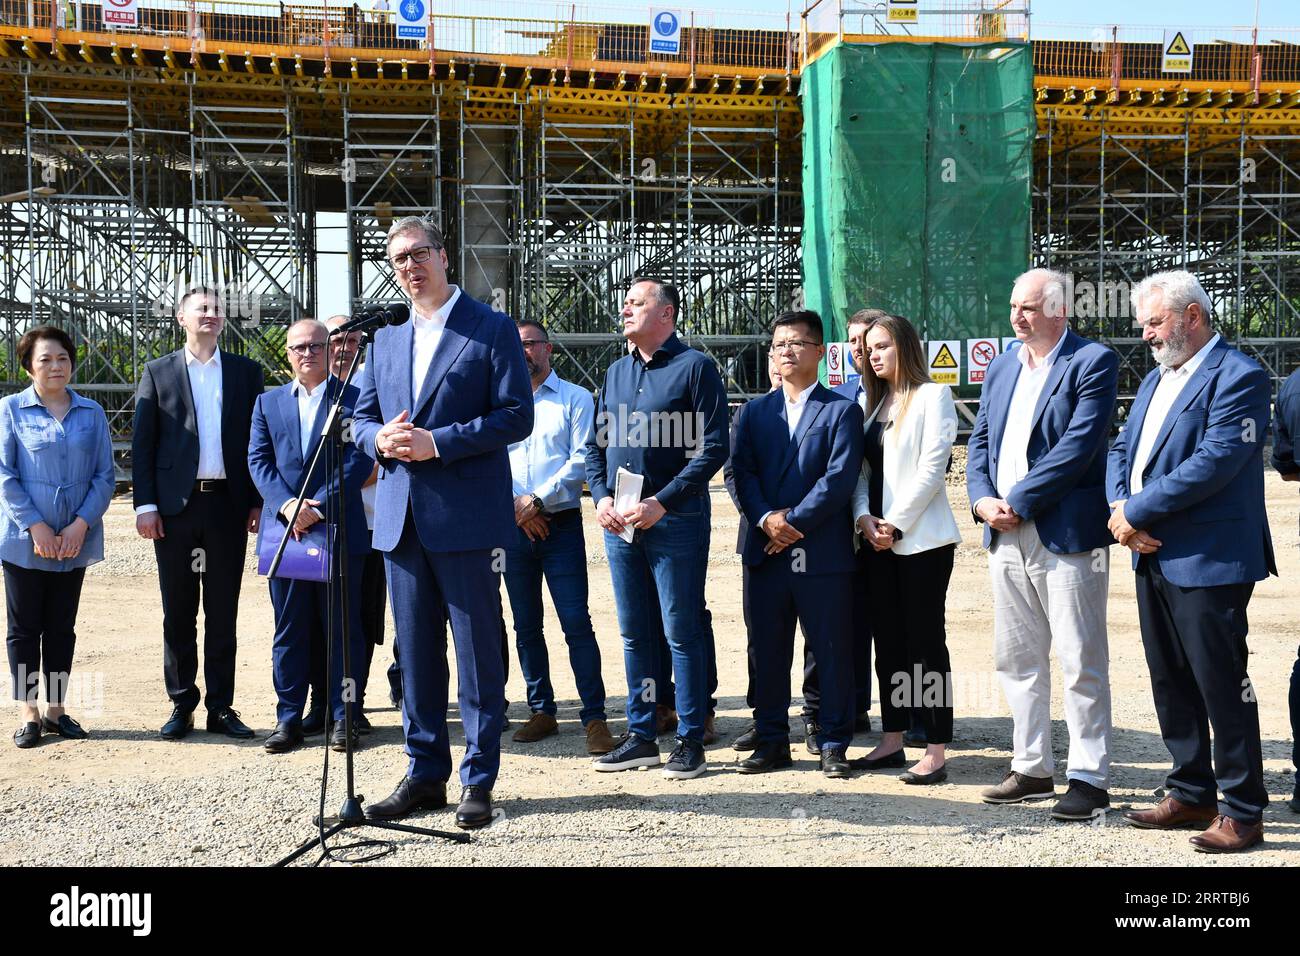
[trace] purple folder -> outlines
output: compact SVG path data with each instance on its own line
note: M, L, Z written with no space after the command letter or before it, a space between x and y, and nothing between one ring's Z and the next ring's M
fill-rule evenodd
M328 582L330 571L329 557L334 540L334 526L325 522L319 522L314 525L297 540L290 536L275 577L318 582ZM288 530L287 526L275 520L263 529L258 551L258 574L266 575L282 538Z

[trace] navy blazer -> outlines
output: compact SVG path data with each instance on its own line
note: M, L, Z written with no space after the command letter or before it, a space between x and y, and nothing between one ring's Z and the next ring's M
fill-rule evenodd
M857 404L816 383L812 389L793 438L789 434L783 389L771 392L746 404L739 414L732 451L732 470L742 512L741 521L749 523L741 561L755 567L771 556L787 561L796 548L805 554L804 574L822 574L854 571L855 565L851 500L861 466L863 451L863 413ZM758 526L759 519L768 511L790 508L786 518L805 537L775 557L763 553L770 539Z
M183 348L146 364L136 391L132 454L133 507L154 503L164 518L182 512L194 491L199 460L199 437L194 403ZM243 523L249 509L262 505L246 467L252 409L263 388L263 369L252 360L223 350L220 357L222 373L221 434L223 462L231 507Z
M533 428L534 398L517 328L510 318L461 292L450 314L418 396L412 396L413 321L378 330L370 350L354 420L355 442L381 465L376 496L372 547L385 553L397 547L410 509L423 547L428 551L449 552L505 547L517 535L513 507L513 489L507 446L527 438ZM379 429L405 409L411 422L431 432L439 455L426 461L404 462L378 456L374 442Z
M1110 512L1105 492L1107 440L1117 401L1118 355L1109 347L1085 339L1068 329L1036 403L1027 451L1029 471L1012 489L1008 502L1023 519L1033 520L1040 540L1051 553L1070 554L1108 547L1114 541L1107 527ZM983 521L973 510L980 498L997 497L999 455L1010 405L1022 364L1014 350L998 355L989 367L974 429L968 444L967 489L974 520ZM986 524L983 545L991 547L996 532Z
M1163 422L1144 472L1142 491L1130 495L1131 463L1160 374L1159 368L1151 370L1141 384L1127 422L1110 450L1107 473L1108 501L1125 500L1125 518L1163 543L1152 556L1169 582L1181 587L1204 587L1253 582L1277 573L1265 508L1262 452L1269 424L1270 380L1260 365L1220 338L1180 393ZM1139 556L1134 552L1133 565L1136 569Z
M306 468L321 440L321 433L329 410L342 383L331 375L312 427L313 438L306 449L302 449L298 403L290 383L263 393L254 406L247 458L249 471L263 501L258 540L259 547L265 529L274 521L286 523L278 509L298 494ZM353 441L345 441L343 510L349 554L368 553L370 541L360 491L372 468L372 461L361 452ZM321 513L332 517L326 506L333 497L333 516L339 512L336 464L329 460L328 450L318 460L307 495L322 502ZM345 419L352 414L359 392L350 384L344 394L342 411Z

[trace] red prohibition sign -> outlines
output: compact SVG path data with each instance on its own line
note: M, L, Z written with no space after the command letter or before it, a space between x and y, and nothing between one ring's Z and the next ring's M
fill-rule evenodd
M108 0L109 3L116 7L126 7L130 5L134 0Z
M972 350L972 360L975 364L986 368L996 356L996 349L990 342L984 341L980 341L975 344Z

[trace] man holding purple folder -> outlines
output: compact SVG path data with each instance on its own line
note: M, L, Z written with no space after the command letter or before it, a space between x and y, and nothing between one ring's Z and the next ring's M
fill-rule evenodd
M371 471L371 461L351 442L344 443L344 484L340 495L336 463L327 448L312 471L307 497L290 530L287 523L342 381L328 374L325 324L306 318L289 327L286 345L294 380L259 396L254 408L249 449L249 472L264 501L258 542L259 566L263 566L284 532L292 535L297 542L319 537L319 544L338 539L338 523L346 521L349 646L354 681L365 662L364 637L360 622L362 568L370 542L359 490ZM356 686L343 687L342 648L342 591L323 580L287 576L305 574L311 549L287 549L278 574L268 581L276 620L273 642L273 681L278 698L276 728L264 745L267 752L284 754L303 742L302 718L309 686L312 637L332 633L328 685L332 728L331 745L338 752L346 749L344 706L350 702L358 713ZM344 418L350 416L357 399L357 388L349 384L342 400Z

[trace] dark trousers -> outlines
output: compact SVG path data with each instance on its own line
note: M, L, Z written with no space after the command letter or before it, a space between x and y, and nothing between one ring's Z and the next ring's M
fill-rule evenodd
M330 601L330 589L325 583L277 578L268 581L276 624L272 650L272 677L277 696L277 722L287 723L301 719L307 700L314 645L320 645L322 657L328 630L333 632L332 652L329 657L330 681L329 712L333 721L343 720L345 702L355 702L354 715L360 709L359 672L365 658L359 608L362 555L349 555L348 559L349 663L356 690L346 693L343 683L343 647L344 625L341 590L336 587ZM313 702L319 707L324 705L326 697L322 689Z
M247 544L247 512L234 513L225 488L208 493L195 492L181 513L162 517L165 537L154 541L163 608L164 672L167 693L174 705L188 711L197 708L201 694L195 683L198 670L197 617L201 598L204 614L204 676L207 710L215 713L233 704L235 685L237 612Z
M402 713L409 764L407 774L416 781L447 781L452 768L447 722L449 682L446 624L450 624L457 665L459 711L467 743L459 772L462 784L493 788L500 765L500 738L505 718L505 668L501 645L504 629L501 616L500 579L491 551L432 552L425 549L416 530L414 517L408 512L400 541L386 557L386 570L393 609L404 691Z
M385 615L387 599L387 591L383 553L371 549L365 555L362 572L360 604L361 626L364 637L364 667L359 674L359 702L363 705L371 666L376 647L383 644L385 631Z
M852 613L854 700L855 716L867 713L870 709L872 694L871 653L872 639L872 624L870 616L869 573L871 548L865 543L857 555L853 582ZM820 686L815 656L805 637L804 648L803 715L817 719L820 705Z
M1292 670L1289 693L1289 709L1293 740L1292 758L1293 766L1297 770L1295 792L1300 795L1300 650Z
M64 703L74 652L76 637L74 629L85 572L85 567L69 571L52 571L24 568L5 560L3 564L8 624L6 645L14 699L35 705L38 699L38 675L44 675L46 702L57 707Z
M1161 573L1158 562L1142 555L1135 577L1140 626L1161 734L1174 763L1166 787L1181 802L1202 807L1215 806L1217 791L1223 793L1218 812L1245 823L1257 823L1269 801L1263 778L1261 738L1257 704L1247 671L1247 609L1254 583L1184 589L1168 581ZM1210 727L1214 735L1211 749Z
M393 660L387 669L386 674L390 689L390 696L399 708L403 697L403 685L398 642L394 639L393 646ZM508 634L503 615L500 622L501 642L501 653L503 661L504 680L508 680L509 674L509 649ZM373 658L373 649L374 645L370 645L368 661ZM506 707L510 704L507 698Z
M580 511L576 508L551 516L548 537L531 542L523 531L517 528L515 541L506 549L504 577L516 634L516 646L525 682L530 710L555 716L557 709L549 669L549 655L544 636L542 586L545 579L567 644L569 661L582 705L579 718L584 725L594 719L605 720L605 691L601 671L601 659L589 612L586 552Z
M955 545L948 545L911 555L899 555L892 550L869 553L870 598L876 611L872 624L881 701L882 729L886 732L905 732L910 726L909 708L919 715L929 743L944 744L951 742L953 730L951 659L946 645L945 602L955 557Z
M853 736L853 702L851 608L852 572L812 575L793 570L788 557L781 553L751 568L748 617L750 623L749 640L755 665L754 684L755 720L759 741L789 741L790 674L796 626L800 624L818 659L823 664L819 746L847 747Z

